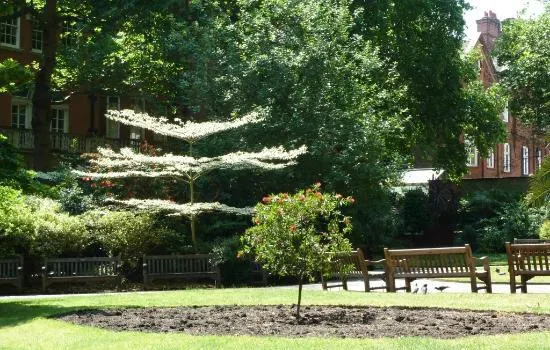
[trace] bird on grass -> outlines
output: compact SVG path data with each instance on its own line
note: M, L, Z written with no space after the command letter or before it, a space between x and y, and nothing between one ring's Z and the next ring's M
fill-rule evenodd
M496 268L495 271L498 275L504 275L507 273L505 272L501 272L499 268Z
M414 290L411 292L415 294L418 293L419 289L418 285L415 284Z
M440 291L441 292L446 289L450 287L448 286L438 286L434 287L435 289Z
M423 294L427 294L427 288L428 290L427 285L428 284L424 284L421 289L421 293Z

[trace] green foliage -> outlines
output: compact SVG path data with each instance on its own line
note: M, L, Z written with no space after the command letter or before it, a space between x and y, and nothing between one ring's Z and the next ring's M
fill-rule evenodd
M23 157L19 154L17 149L10 144L8 142L6 137L0 134L0 185L5 185L20 189L28 189L33 181L32 173L25 169L24 164Z
M0 61L0 93L13 93L26 84L32 81L33 74L29 67L25 66L11 58Z
M540 168L538 169L530 180L530 185L528 197L528 203L535 206L541 206L550 203L550 158L548 155L544 160Z
M538 19L512 19L504 21L502 27L503 32L497 41L495 51L500 65L507 67L502 73L501 81L510 93L510 110L525 123L533 125L543 130L548 130L550 123L550 101L548 93L548 87L550 79L550 28L550 4L547 4L544 12Z
M486 252L503 252L505 241L512 242L514 238L533 238L538 236L538 231L543 221L548 214L542 209L529 208L522 199L503 191L495 190L477 192L461 200L459 210L460 217L459 227L463 232L457 239L459 243L470 243L474 250Z
M542 239L550 239L550 219L546 219L541 226L539 230L539 238Z
M74 184L71 187L64 188L59 191L59 201L63 211L67 212L72 215L78 215L90 210L94 207L93 199L91 195L86 195L82 189L78 185Z
M320 192L320 183L310 188L292 195L284 193L264 197L263 202L256 205L256 213L253 218L254 226L246 230L242 238L245 253L255 255L255 260L262 264L263 268L275 275L284 276L296 276L299 281L299 292L296 317L300 317L300 309L302 284L305 279L313 279L315 275L322 271L326 271L331 259L329 252L351 251L351 245L345 236L351 232L351 218L345 216L341 213L340 208L354 202L352 197L343 198L340 194L324 194Z
M82 215L81 218L92 236L96 237L105 253L110 256L120 256L123 261L123 268L126 273L134 278L140 270L139 264L144 254L167 254L180 252L183 246L183 238L174 231L164 226L158 226L154 216L126 211L91 211Z
M33 220L32 210L23 202L25 198L19 190L4 186L0 186L0 256L8 256L25 253L29 251L32 240L35 227Z

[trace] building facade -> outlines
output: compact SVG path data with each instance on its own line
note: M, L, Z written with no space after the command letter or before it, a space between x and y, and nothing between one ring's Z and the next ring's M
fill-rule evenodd
M464 179L487 179L525 177L532 175L541 165L543 158L549 154L550 150L544 139L531 128L524 125L505 108L500 117L506 128L506 141L495 146L487 158L480 157L475 147L465 140L468 157L467 164L469 168L469 172ZM502 69L491 55L496 40L501 33L501 24L495 13L488 11L483 18L477 21L477 27L480 34L474 47L480 47L482 54L482 58L479 63L480 78L487 88L498 81Z
M129 146L138 147L145 139L155 143L167 143L166 139L160 136L146 133L139 128L129 127L108 120L104 117L106 109L120 109L129 108L140 111L146 109L142 99L108 95L107 94L82 92L71 94L68 98L61 93L55 93L59 102L55 102L52 106L50 127L52 144L52 151L92 152L100 145L108 144L115 147ZM31 129L32 111L32 88L26 88L17 93L11 94L6 93L0 94L0 132L8 137L9 142L25 153L32 153L34 146L33 134ZM0 61L10 58L27 65L39 60L41 56L43 41L42 31L35 24L30 16L26 16L15 19L0 21Z

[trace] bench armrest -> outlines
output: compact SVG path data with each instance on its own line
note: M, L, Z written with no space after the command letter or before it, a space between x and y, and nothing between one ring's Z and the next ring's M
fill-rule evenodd
M387 259L382 259L378 260L365 260L365 262L367 265L368 266L377 265L381 265L385 264L386 260Z
M477 260L481 262L485 271L489 271L489 257L485 256L478 258L474 258L474 262L478 261Z

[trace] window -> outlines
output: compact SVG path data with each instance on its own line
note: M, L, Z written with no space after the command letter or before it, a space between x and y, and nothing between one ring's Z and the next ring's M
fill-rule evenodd
M511 167L510 160L510 145L507 143L505 143L503 149L503 171L506 172L510 172Z
M536 169L540 169L542 165L542 150L538 148L536 150Z
M106 136L109 138L119 138L120 136L120 123L109 119L107 119L106 124ZM120 110L120 98L116 96L108 96L107 99L107 109L118 110Z
M527 146L523 146L522 149L522 175L528 175L529 173L529 150Z
M467 154L467 166L472 167L477 167L478 165L478 153L477 149L473 143L469 140L466 139L465 143L465 147Z
M7 45L5 46L19 47L19 17L14 19L7 19L0 22L0 44Z
M40 26L40 23L35 19L33 19L32 26L32 36L31 40L32 44L32 50L37 51L42 51L43 47L43 32Z
M51 112L51 120L50 131L55 133L59 133L68 132L68 113L67 109L59 107L52 107Z
M509 114L508 103L507 101L503 112L502 113L502 118L503 122L509 122Z
M489 154L489 156L486 161L487 167L488 168L495 168L495 155L493 151L491 150Z
M61 38L63 45L70 46L74 44L74 36L75 26L74 22L64 21L62 25L61 36Z
M27 105L25 104L20 104L14 103L16 104L12 104L11 119L12 117L11 124L12 128L25 129L27 126Z

